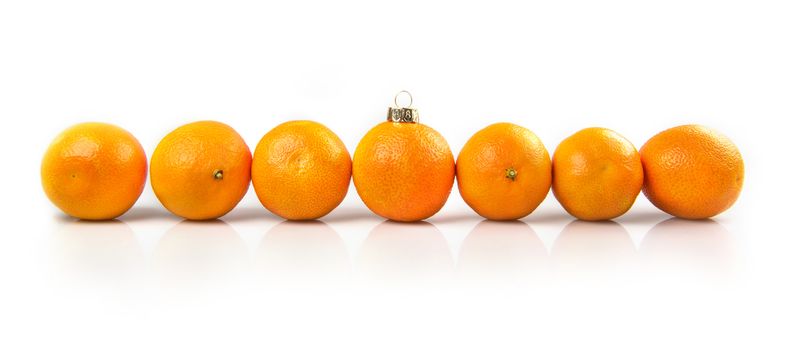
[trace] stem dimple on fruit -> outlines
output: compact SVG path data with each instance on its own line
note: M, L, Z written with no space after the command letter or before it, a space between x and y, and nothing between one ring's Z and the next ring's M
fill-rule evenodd
M213 174L214 179L218 180L222 180L223 178L223 170L218 169L214 171Z
M517 171L513 168L509 167L511 168L507 168L505 171L506 178L510 179L510 180L514 181L517 175Z

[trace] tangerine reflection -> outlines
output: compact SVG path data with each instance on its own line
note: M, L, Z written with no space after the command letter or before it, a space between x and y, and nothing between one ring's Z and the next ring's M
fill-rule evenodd
M273 226L263 237L257 250L255 265L263 280L271 281L308 284L334 282L346 279L350 276L351 266L350 257L342 239L329 225L321 221L314 220L301 222L285 221Z
M113 285L122 285L132 282L141 275L144 265L144 254L135 234L128 224L117 220L96 222L88 221L70 221L60 225L53 238L53 265L58 278L75 282L84 282Z
M447 242L444 236L433 224L423 221L419 222L403 223L392 221L384 221L372 229L361 246L357 262L358 272L361 278L368 281L410 285L444 283L450 278L453 268L453 259Z
M654 277L692 281L719 281L726 278L730 273L734 264L734 247L731 233L722 225L712 219L700 220L687 220L676 218L671 218L658 223L648 231L641 244L641 253L645 267Z
M637 258L636 248L627 230L617 222L611 221L588 222L588 221L575 220L566 225L554 242L552 250L552 260L558 277L567 277L571 279L580 281L587 280L600 281L630 277L636 266Z
M231 226L220 220L203 221L199 222L184 220L171 228L162 236L153 253L152 260L154 269L164 284L187 285L230 280L238 277L246 270L249 260L248 252L242 239Z
M544 278L548 261L548 252L542 241L529 225L521 221L507 221L501 222L485 220L477 224L463 241L459 251L457 267L458 276L463 280L470 282L482 281L509 284L517 284Z

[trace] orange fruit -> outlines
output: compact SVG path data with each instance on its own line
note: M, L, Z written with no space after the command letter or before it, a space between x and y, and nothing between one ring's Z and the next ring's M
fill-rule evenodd
M364 136L356 148L353 159L353 181L359 195L367 207L376 214L395 221L417 221L425 219L437 213L446 202L454 182L454 160L447 141L435 130L423 124L416 123L387 121L377 125Z
M700 219L712 217L731 207L740 194L744 177L744 164L740 152L730 139L714 130L698 125L683 125L666 130L654 136L644 144L640 151L645 174L643 192L650 201L660 209L674 216L689 219Z
M629 210L640 192L643 182L643 172L640 157L637 150L629 141L619 134L609 129L595 127L581 130L562 141L557 148L553 156L553 193L566 211L578 219L594 221L611 219L620 216Z
M134 136L122 128L109 124L92 122L74 125L57 136L46 151L41 166L41 178L44 191L52 203L68 215L85 220L107 220L120 216L132 207L143 191L146 179L147 161L143 148Z
M213 121L201 121L184 125L174 130L162 139L153 153L150 167L151 185L159 201L173 214L192 220L207 220L221 217L234 208L246 193L250 182L251 152L240 135L228 125Z
M352 168L350 156L345 146L338 136L322 124L312 121L290 121L279 125L263 136L255 149L252 167L252 181L259 200L266 208L275 214L290 220L312 220L326 215L340 204L348 191Z
M543 201L549 191L551 183L551 167L549 153L536 135L526 128L510 123L497 123L488 126L474 134L467 142L459 154L457 161L457 177L460 193L465 202L479 215L492 220L515 220L528 215Z

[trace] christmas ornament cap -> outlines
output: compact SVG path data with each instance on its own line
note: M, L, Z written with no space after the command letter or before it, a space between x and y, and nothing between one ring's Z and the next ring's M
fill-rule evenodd
M402 123L418 123L419 119L418 110L414 108L410 108L413 102L413 97L407 90L403 90L395 95L394 102L395 107L389 107L388 113L387 120L391 122ZM404 107L399 105L399 98L402 94L407 95L409 100L408 105Z

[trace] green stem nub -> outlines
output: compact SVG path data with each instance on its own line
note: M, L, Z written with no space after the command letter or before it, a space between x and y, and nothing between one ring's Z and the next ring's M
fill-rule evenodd
M218 170L218 169L214 171L213 174L214 179L218 180L222 180L223 178L223 170Z
M517 175L517 171L513 168L510 167L505 170L506 178L508 178L513 181L514 181Z

